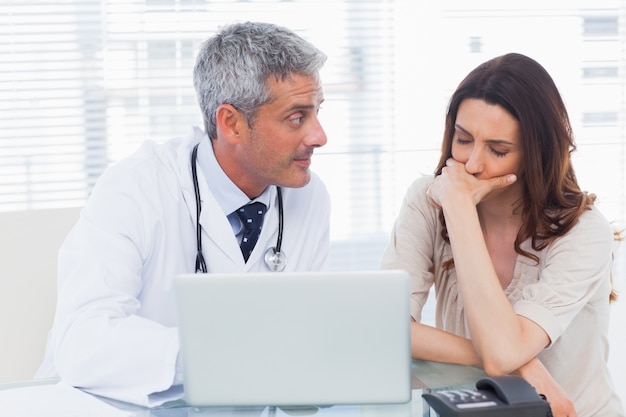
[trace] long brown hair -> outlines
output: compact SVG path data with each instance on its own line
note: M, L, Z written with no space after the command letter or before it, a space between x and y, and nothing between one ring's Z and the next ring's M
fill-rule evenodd
M463 79L450 99L447 111L441 157L436 170L438 176L450 157L458 110L462 101L469 98L479 99L491 104L501 106L518 121L524 158L518 175L524 179L523 199L518 202L516 209L522 214L522 224L514 244L516 252L537 261L537 256L521 249L520 244L530 238L534 250L542 250L557 238L566 234L576 223L582 213L594 204L595 196L580 189L571 161L571 155L576 149L572 129L567 111L561 96L551 76L538 62L522 54L510 53L490 60L478 66ZM443 225L443 238L449 242L442 211L439 218ZM613 291L610 299L616 298Z

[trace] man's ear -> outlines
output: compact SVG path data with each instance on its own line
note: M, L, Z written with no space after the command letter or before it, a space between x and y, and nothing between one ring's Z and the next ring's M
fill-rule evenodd
M221 104L216 111L216 123L218 132L230 143L237 143L248 130L248 123L244 116L233 106L229 104Z

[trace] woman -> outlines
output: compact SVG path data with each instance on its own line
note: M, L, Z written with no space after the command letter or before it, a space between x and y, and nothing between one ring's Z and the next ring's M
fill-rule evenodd
M481 366L490 375L518 373L548 398L555 416L624 416L622 406L613 388L606 360L608 353L607 334L612 293L611 276L613 233L609 224L594 205L594 196L580 190L570 158L575 146L567 112L555 84L543 67L533 60L520 54L508 54L488 61L474 69L460 84L450 100L446 120L442 152L435 176L417 179L409 188L382 261L383 268L403 268L411 274L412 350L414 358ZM435 329L420 323L421 311L433 283L437 300Z

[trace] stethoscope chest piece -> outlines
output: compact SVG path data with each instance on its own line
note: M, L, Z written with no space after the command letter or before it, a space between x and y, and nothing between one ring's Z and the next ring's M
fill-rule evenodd
M275 247L271 247L266 251L265 256L265 262L269 269L274 272L281 272L285 269L286 263L286 257L283 251L277 251Z

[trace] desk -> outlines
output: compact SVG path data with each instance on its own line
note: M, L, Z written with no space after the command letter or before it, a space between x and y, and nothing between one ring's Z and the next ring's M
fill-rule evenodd
M373 405L340 405L324 407L258 407L230 408L224 407L194 408L186 406L180 402L170 403L160 407L151 409L118 402L90 395L54 380L33 380L0 385L0 415L28 417L70 417L78 416L101 417L225 417L233 416L244 417L288 417L299 416L334 417L430 417L430 410L425 404L420 394L426 389L473 387L476 380L484 376L483 372L476 368L456 365L413 360L411 365L412 385L412 400L405 404Z

